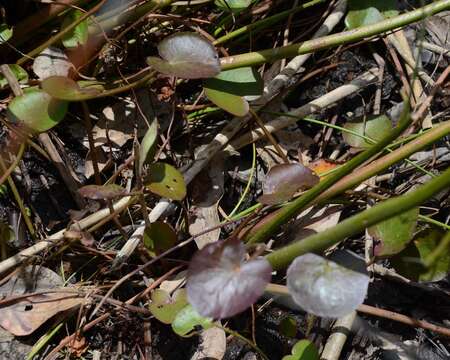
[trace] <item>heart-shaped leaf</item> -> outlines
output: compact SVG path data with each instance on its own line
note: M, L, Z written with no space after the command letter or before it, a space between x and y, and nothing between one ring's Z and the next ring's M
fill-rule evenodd
M127 194L126 189L116 184L109 184L107 185L101 185L103 186L95 185L88 185L84 186L78 190L81 196L91 199L96 200L113 199L123 195Z
M67 77L63 76L52 76L47 78L41 82L41 86L43 90L54 98L69 101L81 101L89 99L101 93L102 91L98 84L95 85L89 84L89 86L81 87L78 83L71 79Z
M306 339L302 339L296 343L293 347L291 351L292 355L283 356L282 360L319 360L319 354L317 349L314 344L310 341Z
M296 258L289 267L287 273L287 287L295 302L303 309L307 312L317 316L337 318L341 317L353 311L363 302L367 292L369 281L369 277L365 274L356 271L350 270L333 262L314 254L306 254Z
M0 24L0 44L1 44L7 41L12 37L13 33L13 29L6 24L5 23L1 23L3 24Z
M297 163L293 164L282 164L273 166L267 174L263 186L263 195L257 200L263 204L272 205L279 204L291 199L294 194L300 189L307 189L312 187L319 182L319 177L310 169L300 164Z
M344 141L352 147L361 148L368 148L374 143L363 138L369 138L377 142L387 135L392 131L392 127L391 120L385 115L380 115L378 116L367 116L364 122L364 118L359 118L351 122L348 122L343 126L351 132L343 132Z
M372 24L384 20L385 17L390 17L398 15L397 5L395 0L348 0L348 6L349 10L345 19L346 28L353 29Z
M77 46L86 44L89 35L88 30L88 23L86 19L80 23L72 30L65 35L62 40L63 45L67 48L76 48ZM78 10L74 10L69 12L67 16L64 19L61 26L63 29L70 25L77 20L83 16L82 12Z
M55 99L42 90L34 88L29 88L24 93L24 94L13 99L8 106L8 116L11 121L24 123L27 127L36 132L45 132L58 124L64 117L67 111L68 106L67 102Z
M9 64L8 66L20 84L23 84L28 82L28 74L21 66L14 64ZM2 73L0 71L0 89L2 89L8 85L8 82Z
M188 269L187 286L188 300L201 315L218 319L230 317L243 311L255 302L263 293L266 286L270 281L272 269L268 261L263 258L258 258L245 262L245 246L239 241L233 238L226 241L219 241L207 245L193 256Z
M187 305L177 313L175 318L172 323L172 328L176 334L183 337L187 336L194 330L199 326L205 329L207 329L213 326L212 319L201 316L191 305Z
M177 240L177 236L174 230L170 225L166 223L161 221L157 221L152 223L149 227L145 229L143 240L145 247L148 249L152 256L155 256L167 250L173 246Z
M149 166L147 178L145 180L145 186L152 192L160 196L175 200L182 200L186 195L186 187L183 176L177 169L170 165L165 163L155 163Z
M234 13L238 13L246 9L251 4L253 0L215 0L215 5L222 10L227 11L231 11Z
M437 246L445 235L442 231L432 228L423 231L416 235L413 241L401 252L390 259L393 266L398 273L413 281L426 282L430 282L439 281L445 278L448 274L450 270L450 252L446 251L429 267L424 266L423 262L427 257Z
M148 161L150 161L154 154L154 151L156 147L158 131L158 122L156 118L154 118L151 123L141 142L139 150L139 168L142 175L142 171L144 164Z
M395 254L404 249L408 243L412 240L416 226L419 213L419 208L414 208L408 211L389 219L369 228L369 233L377 242L374 249L375 256L387 256Z
M179 312L188 305L188 303L185 289L179 289L174 292L172 296L166 291L161 289L157 289L152 292L151 301L149 308L150 312L160 321L166 324L171 324L174 320Z
M158 52L162 59L155 57L151 57L147 58L147 62L158 71L164 74L188 79L207 78L217 75L220 71L220 64L217 52L212 44L203 37L196 33L192 32L180 32L165 38L158 45Z
M258 96L262 94L263 88L263 80L257 71L250 67L245 67L221 72L216 77L208 79L204 82L205 95L214 103L221 108L237 116L243 116L247 114L249 110L248 102L242 97L247 96Z

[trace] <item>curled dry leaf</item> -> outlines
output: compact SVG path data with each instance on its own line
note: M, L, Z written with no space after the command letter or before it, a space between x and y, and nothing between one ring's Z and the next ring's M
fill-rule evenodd
M201 360L210 359L219 360L223 358L225 354L226 348L226 335L224 330L218 327L213 327L204 330L199 334L200 342L196 352L192 355L191 360Z
M289 200L299 189L307 189L312 187L319 182L319 177L310 169L300 164L297 163L293 164L282 164L273 166L267 174L263 186L263 195L258 199L262 204L272 205L279 204Z
M212 243L207 245L193 256L188 269L187 288L188 299L190 303L201 315L218 319L230 317L243 311L255 302L263 293L266 286L270 281L272 269L268 261L263 258L259 258L245 261L245 248L244 244L233 238L229 240Z
M217 52L212 44L203 37L196 33L192 32L180 32L165 38L158 45L158 51L161 58L155 57L148 57L147 63L161 73L187 79L206 78L212 77L220 73L220 64Z
M0 308L0 325L7 330L16 336L25 336L31 334L50 318L63 311L78 307L87 300L79 297L72 292L55 292L53 293L49 292L48 294L32 295L21 299L12 303L8 303Z
M337 318L344 316L357 308L363 302L367 292L369 281L369 277L365 274L356 271L350 270L333 262L314 254L306 254L296 258L289 267L287 273L287 287L295 302L303 309L307 312L317 316Z
M78 190L81 196L94 200L98 200L113 199L123 195L127 194L126 189L116 184L110 184L108 185L102 185L104 186L96 185L88 185L84 186Z

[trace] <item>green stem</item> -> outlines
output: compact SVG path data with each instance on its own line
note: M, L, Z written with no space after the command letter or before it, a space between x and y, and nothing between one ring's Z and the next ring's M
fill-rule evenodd
M314 0L298 6L292 9L289 9L266 18L261 20L256 21L250 24L246 25L231 32L219 38L213 42L214 45L218 45L223 43L234 38L243 34L257 29L261 29L269 26L291 15L318 4L323 2L326 0Z
M277 250L266 256L266 258L271 264L274 269L280 269L286 267L297 257L305 253L322 251L352 235L358 234L368 227L400 214L427 201L434 195L450 186L450 167L440 175L423 185L413 192L394 198L385 201L352 217L345 220L337 225L322 232L308 237Z
M60 30L57 34L53 36L45 42L34 49L23 57L18 60L16 64L21 65L30 60L47 48L56 42L60 40L82 22L84 21L101 8L107 0L101 0L98 4L91 9L78 19L65 28Z
M302 54L309 53L327 48L361 40L375 35L379 35L388 31L396 29L430 16L442 11L450 9L450 0L440 0L410 12L382 21L355 29L303 42L281 47L253 52L227 57L221 59L221 66L222 70L227 70L241 67L257 65L274 61L280 59L292 57Z
M386 147L390 143L394 140L408 127L411 122L409 114L409 104L405 104L401 118L397 127L392 130L393 131L380 141L363 152L359 154L321 181L315 186L306 192L301 196L269 216L263 224L256 230L247 236L248 243L262 242L267 239L282 225L286 223L309 205L316 200L319 195L329 188L346 175L351 172L363 163L371 158Z

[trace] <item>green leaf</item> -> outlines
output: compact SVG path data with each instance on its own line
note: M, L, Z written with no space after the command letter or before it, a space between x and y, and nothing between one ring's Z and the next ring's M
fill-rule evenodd
M150 166L145 181L146 188L157 195L174 200L182 200L186 195L186 187L183 176L177 169L170 165L165 163L155 163Z
M354 29L363 26L369 25L383 20L387 17L392 17L398 15L398 11L396 7L396 0L348 0L348 6L349 10L345 19L345 23L348 29Z
M150 227L146 228L144 234L143 240L144 246L148 249L152 256L156 256L174 246L177 240L177 236L173 228L168 224L164 222L160 221L155 222L151 223Z
M6 224L0 221L0 246L3 246L11 243L14 241L15 235L13 231L8 224Z
M302 339L296 343L292 349L292 355L283 356L282 360L319 360L319 355L318 351L312 342L306 339Z
M344 127L351 132L343 132L344 141L352 147L361 148L369 148L373 143L361 137L364 136L376 141L380 140L389 134L392 130L391 120L385 115L380 115L378 116L368 116L364 122L364 118L359 118L351 122L347 122Z
M178 312L175 318L172 323L172 328L174 332L180 336L185 337L198 326L200 326L205 329L209 328L213 326L212 319L203 317L189 304L182 309L182 310Z
M166 291L162 289L157 289L152 292L151 301L149 308L150 312L154 315L156 319L166 324L172 324L178 313L188 305L187 297L185 289L179 289L174 292L172 296Z
M234 13L238 13L242 11L247 8L251 4L253 0L215 0L215 5L222 10L227 11L231 11Z
M67 48L73 48L86 44L89 35L88 30L88 23L86 19L80 23L72 30L63 37L62 41L63 45ZM76 21L83 16L82 12L78 10L73 10L65 17L62 23L62 27L63 29L67 27L71 24Z
M422 231L416 235L413 241L401 252L391 259L391 263L395 269L400 275L404 276L413 281L427 282L440 281L446 277L450 270L450 254L448 251L444 253L428 268L423 265L423 261L437 246L445 235L443 231L433 228Z
M374 254L379 257L392 255L398 253L404 249L408 243L412 240L417 223L417 220L419 212L419 208L415 208L389 219L369 228L369 232L374 238L379 243L375 245Z
M139 167L141 174L144 165L147 161L151 161L153 157L155 150L157 141L158 129L158 122L156 118L154 118L151 123L148 129L141 142L139 150Z
M87 82L81 83L86 87L81 87L80 84L69 78L64 76L52 76L44 79L41 83L41 88L47 93L53 97L57 99L69 101L81 101L89 99L101 93L102 91L102 86L97 83L92 84L92 82L86 83Z
M3 23L1 24L0 25L0 44L1 44L7 41L12 37L13 33L13 29L8 26L7 24Z
M21 66L14 64L10 64L8 65L10 69L19 82L19 83L23 84L28 82L28 74ZM1 89L5 88L8 84L8 83L3 74L0 71L0 89Z
M45 92L36 88L30 88L25 91L23 95L13 99L8 106L8 112L7 114L11 121L16 122L22 122L33 131L38 132L45 132L58 124L65 116L68 106L67 102L58 100L53 98Z
M295 337L297 333L297 329L298 325L296 319L293 317L288 315L288 316L283 319L280 323L279 328L280 333L287 337L295 338L293 337Z
M260 96L263 91L263 80L257 71L250 67L244 67L221 72L216 77L208 79L204 82L205 95L215 104L226 111L237 116L243 116L247 114L249 110L248 102L242 97L247 96Z

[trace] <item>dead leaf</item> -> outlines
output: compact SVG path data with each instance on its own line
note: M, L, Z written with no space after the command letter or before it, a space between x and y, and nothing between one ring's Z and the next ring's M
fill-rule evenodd
M6 305L0 308L0 325L7 330L16 336L25 336L31 334L50 318L63 311L78 307L87 300L79 297L72 292L62 292L50 293L46 294L32 295Z
M207 359L216 360L220 360L224 357L226 349L226 336L224 330L217 327L213 327L208 329L201 331L200 336L200 342L198 348L191 358L191 360L203 360Z
M196 195L194 198L194 205L191 209L194 221L189 225L189 231L191 235L195 235L208 228L219 224L220 220L218 212L218 203L223 194L224 180L224 165L223 160L216 157L208 168L208 171L203 173L203 176L197 177L192 185L195 190L193 191ZM220 228L200 236L196 237L195 241L199 249L210 243L217 241L220 238Z
M112 162L105 153L102 148L102 147L99 146L95 148L97 161L99 170L101 172L112 164ZM87 179L88 179L94 174L94 170L92 156L91 152L89 151L86 158L84 174Z
M54 47L49 47L42 51L35 59L33 63L33 69L34 73L38 76L41 81L51 76L68 76L69 72L73 65L69 60L65 53L61 49Z

